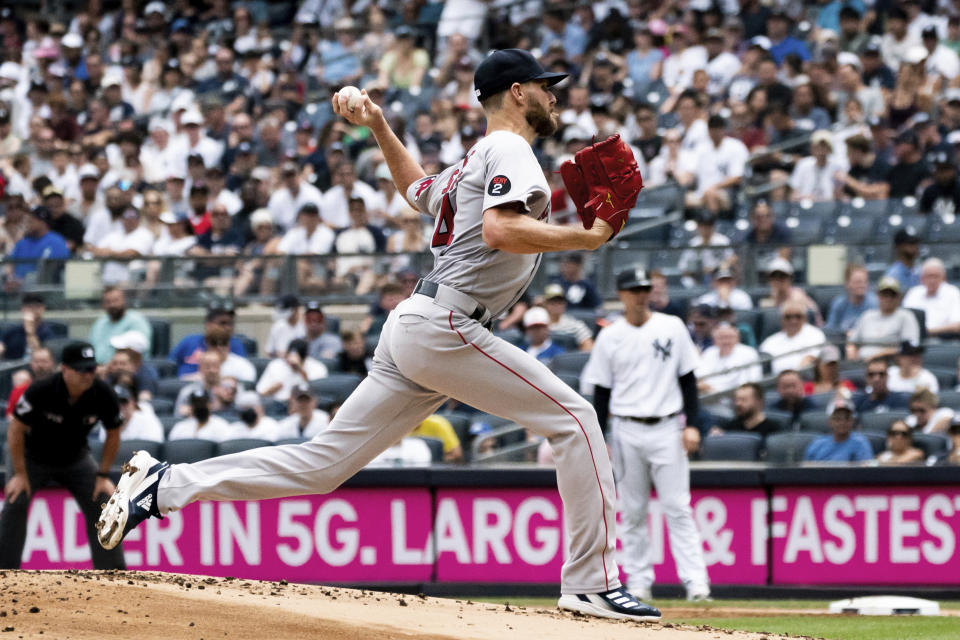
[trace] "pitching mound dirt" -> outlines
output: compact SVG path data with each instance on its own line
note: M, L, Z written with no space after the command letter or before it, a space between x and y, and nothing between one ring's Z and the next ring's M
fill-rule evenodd
M381 640L400 638L490 640L548 638L560 640L603 639L703 640L723 638L774 640L775 636L690 627L671 623L649 624L599 620L553 610L476 603L464 600L442 599L276 582L264 582L159 573L121 572L38 572L0 571L0 638L35 638L65 640L120 638L124 640L212 640L220 638L272 639Z

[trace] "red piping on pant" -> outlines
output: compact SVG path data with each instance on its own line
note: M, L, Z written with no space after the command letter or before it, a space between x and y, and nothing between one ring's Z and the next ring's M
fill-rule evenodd
M602 516L605 530L604 547L601 558L603 565L606 590L610 590L607 570L605 562L605 557L608 547L609 534L604 504L605 499L591 445L580 420L567 408L551 396L505 364L496 359L472 342L467 342L462 333L453 326L452 321L453 312L451 311L448 319L451 330L455 331L465 345L469 344L471 346L483 355L519 378L553 402L574 419L577 423L586 440L591 457L601 497Z

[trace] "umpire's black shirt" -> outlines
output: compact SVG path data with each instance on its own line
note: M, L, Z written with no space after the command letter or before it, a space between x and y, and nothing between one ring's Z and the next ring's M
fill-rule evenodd
M69 464L88 454L87 436L99 420L107 430L119 428L123 422L117 397L108 384L99 378L95 379L93 384L73 405L69 401L69 396L62 372L34 381L23 394L14 411L14 416L29 427L26 437L25 448L26 457L35 462L51 465Z

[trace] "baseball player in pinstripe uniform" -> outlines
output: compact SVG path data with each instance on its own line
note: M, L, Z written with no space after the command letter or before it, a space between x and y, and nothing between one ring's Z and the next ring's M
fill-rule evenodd
M511 49L493 52L477 67L474 84L487 116L488 132L459 163L434 176L427 176L390 129L381 111L365 94L362 103L350 112L346 95L334 95L333 110L354 124L368 126L374 133L399 190L413 207L436 217L432 246L436 267L389 316L383 328L370 374L343 405L327 429L305 444L262 448L190 464L164 465L141 451L133 457L101 519L99 538L104 546L113 547L143 519L179 509L196 500L263 499L331 491L434 412L449 397L514 421L549 439L557 466L558 487L564 503L567 546L559 607L595 616L641 620L659 620L660 611L638 601L621 588L614 556L615 490L611 465L594 408L533 357L492 334L487 327L522 295L539 267L542 251L595 250L611 236L613 228L598 217L590 229L550 225L550 190L530 145L536 137L553 135L559 123L555 97L548 88L566 76L547 72L525 51Z
M594 386L594 404L601 425L606 426L609 419L622 515L623 566L628 578L628 590L638 598L649 599L654 573L651 559L648 514L651 487L655 488L668 525L670 546L680 579L686 587L688 600L709 599L710 590L700 537L692 517L687 453L699 448L700 434L695 426L698 409L697 385L694 370L698 363L698 353L683 322L677 317L651 311L648 304L653 283L645 269L631 269L617 275L618 296L624 305L624 317L600 331L582 376L585 382Z

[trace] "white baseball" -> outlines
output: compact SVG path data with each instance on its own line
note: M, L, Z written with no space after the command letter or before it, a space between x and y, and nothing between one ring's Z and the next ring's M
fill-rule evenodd
M346 98L346 105L348 110L352 112L356 110L357 107L361 105L363 101L363 97L359 89L353 86L346 86L339 90L339 95Z

